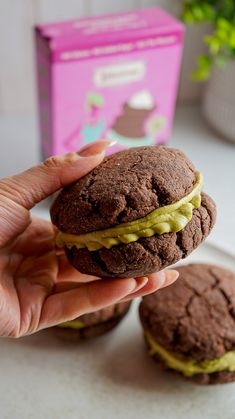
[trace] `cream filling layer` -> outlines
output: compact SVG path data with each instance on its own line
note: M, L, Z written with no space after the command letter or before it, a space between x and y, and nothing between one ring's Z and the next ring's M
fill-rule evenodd
M68 321L60 324L56 326L62 328L81 329L86 327L86 325L84 323L78 320L71 320L73 321Z
M173 204L158 208L143 218L130 222L121 224L111 228L84 234L76 235L59 232L56 239L56 243L58 247L62 247L67 246L70 250L74 245L79 249L86 248L90 251L95 251L104 247L108 249L121 244L126 244L138 241L141 238L151 237L157 234L161 235L161 234L181 231L191 221L193 214L193 210L200 207L201 203L201 193L203 186L203 178L201 173L197 171L197 180L191 193L184 197L180 200Z
M170 352L165 349L154 340L149 333L150 332L145 331L145 337L150 347L150 355L157 354L165 363L169 368L178 371L184 375L189 377L197 374L201 374L205 373L208 374L225 371L231 372L235 372L235 351L229 351L220 357L212 360L196 361L198 360L180 358L175 356L172 352Z

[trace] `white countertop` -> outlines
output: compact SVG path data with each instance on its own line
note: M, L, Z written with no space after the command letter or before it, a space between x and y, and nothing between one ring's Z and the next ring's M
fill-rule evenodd
M147 356L137 315L135 303L131 313L115 331L106 336L77 346L62 343L46 332L18 340L1 339L0 348L0 419L39 419L43 418L56 419L144 419L185 419L235 419L235 384L210 387L202 387L162 372ZM235 254L235 197L233 192L235 181L235 145L224 142L208 129L204 123L196 107L180 107L177 112L173 137L170 145L183 149L204 174L206 183L206 189L216 200L219 212L218 223L209 240ZM0 177L15 173L38 162L38 151L35 118L28 116L6 117L0 117L1 152L0 157ZM213 249L207 245L203 245L186 260L205 261L222 264L235 270L235 258ZM36 209L37 214L48 218L48 209L45 205Z
M213 197L217 204L218 212L218 218L216 226L214 230L210 236L209 240L226 249L235 255L235 195L234 191L235 179L235 144L229 143L223 140L210 130L204 121L197 106L180 106L177 110L172 138L169 145L173 147L177 147L183 150L191 159L199 170L204 174L205 182L205 190ZM1 140L0 167L0 178L15 173L35 164L39 161L40 157L39 147L37 139L37 126L35 117L31 116L21 116L0 116L0 136ZM49 217L47 205L44 204L36 208L36 214L45 218Z
M114 331L107 335L78 345L58 341L48 330L36 335L18 340L2 339L0 345L0 418L5 419L157 419L235 419L235 383L215 386L201 386L162 371L147 354L137 313L137 302L135 302L130 313ZM235 270L235 261L204 244L188 258L188 261L205 261L215 263L219 262Z

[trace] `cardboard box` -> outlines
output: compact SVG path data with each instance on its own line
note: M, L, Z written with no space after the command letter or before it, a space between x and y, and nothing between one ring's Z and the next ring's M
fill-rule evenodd
M166 143L171 133L179 76L183 44L183 25L164 11L157 8L143 10L94 18L80 19L61 23L38 25L35 29L36 37L37 67L41 144L44 157L74 151L87 144L102 138L108 138L118 141L112 152L128 147Z

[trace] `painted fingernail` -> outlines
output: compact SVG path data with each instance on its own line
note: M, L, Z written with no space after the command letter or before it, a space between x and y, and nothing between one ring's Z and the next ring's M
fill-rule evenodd
M138 291L144 287L148 282L148 277L143 277L139 278L136 278L135 281L136 281L136 285L134 289L131 293L137 292Z
M156 289L160 289L164 287L165 286L166 276L166 272L165 270L161 270L163 271L156 272L149 275L149 279L153 285L154 285Z
M107 148L111 147L116 144L116 141L106 140L101 140L88 145L87 145L80 150L77 154L82 157L87 157L94 156L100 154L106 150Z
M166 279L166 272L164 271L159 271L156 275L156 279L159 285L159 289L160 288L163 286L164 286Z
M166 273L166 279L164 285L165 286L171 285L172 284L177 280L179 276L179 272L175 270L167 270Z

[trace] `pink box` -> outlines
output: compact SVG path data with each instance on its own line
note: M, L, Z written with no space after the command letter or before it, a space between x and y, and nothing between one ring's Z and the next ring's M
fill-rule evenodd
M114 151L133 146L164 144L171 134L182 54L184 29L183 25L158 7L144 10L52 24L38 25L35 29L36 41L38 89L39 101L41 144L44 157L76 150L85 145L101 138L108 138L118 141Z

